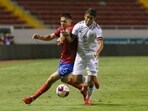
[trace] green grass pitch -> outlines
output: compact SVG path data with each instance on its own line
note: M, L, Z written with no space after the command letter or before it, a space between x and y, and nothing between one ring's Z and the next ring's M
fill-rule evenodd
M57 85L61 83L60 81L56 82L49 90L30 105L24 104L21 99L26 96L28 96L34 93L47 79L50 74L56 70L58 65L59 59L52 59L34 60L10 62L4 63L0 62L0 111L147 111L148 107L148 57L101 57L100 60L99 77L101 86L99 90L95 90L93 97L93 106L87 106L83 105L82 96L77 89L73 88L74 87L69 86L71 92L70 92L69 96L65 98L61 98L56 95L55 90Z

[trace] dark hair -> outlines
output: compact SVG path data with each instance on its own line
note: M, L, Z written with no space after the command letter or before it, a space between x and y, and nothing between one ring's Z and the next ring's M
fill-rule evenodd
M63 13L62 12L61 17L69 18L67 19L72 19L71 15L68 13Z
M90 8L86 10L85 14L89 14L95 17L96 17L96 9L92 8Z

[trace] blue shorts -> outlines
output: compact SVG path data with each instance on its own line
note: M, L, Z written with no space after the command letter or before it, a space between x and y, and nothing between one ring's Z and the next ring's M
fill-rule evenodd
M62 77L64 77L70 74L73 70L73 68L74 64L64 63L66 62L60 61L58 71L57 69L58 74Z

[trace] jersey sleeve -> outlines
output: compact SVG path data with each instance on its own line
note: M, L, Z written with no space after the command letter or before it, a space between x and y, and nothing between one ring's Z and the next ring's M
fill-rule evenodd
M96 30L97 34L97 40L103 40L103 34L102 30L98 24L97 28L97 32Z
M58 37L60 37L60 28L59 28L55 30L54 35Z
M77 36L78 35L79 25L80 24L76 24L73 28L72 33L73 35Z

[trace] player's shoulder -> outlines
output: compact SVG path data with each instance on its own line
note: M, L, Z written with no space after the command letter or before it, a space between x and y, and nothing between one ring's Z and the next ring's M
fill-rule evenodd
M84 25L84 21L79 21L81 22L76 23L74 27L78 29L81 29Z
M56 29L56 31L60 31L64 29L60 26Z
M66 30L72 30L74 26L75 25L71 25L67 27Z
M84 21L81 21L76 24L77 25L84 25Z
M101 29L100 25L98 25L95 21L94 25L96 28Z
M67 27L68 28L73 28L75 26L73 24Z

